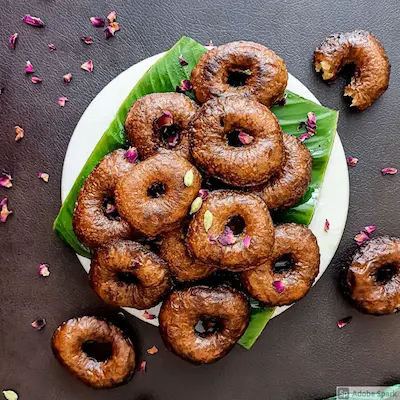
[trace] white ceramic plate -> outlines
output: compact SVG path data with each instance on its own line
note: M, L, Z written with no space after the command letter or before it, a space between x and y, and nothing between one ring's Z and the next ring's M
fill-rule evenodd
M113 119L118 109L133 87L142 76L164 53L146 59L134 65L122 73L113 80L98 94L85 111L77 125L69 144L64 162L61 187L62 193L62 201L64 201L86 161L102 135ZM317 238L320 247L321 257L320 272L316 280L317 281L325 271L334 255L341 239L347 218L349 197L349 188L348 171L344 151L339 137L337 133L327 168L323 186L310 227ZM289 73L288 89L303 97L320 104L316 97L298 80ZM158 325L158 319L148 320L143 317L143 311L125 307L126 311L144 321L153 325ZM90 259L77 255L86 272L90 270ZM324 232L325 218L331 222L329 233ZM289 307L278 307L272 317L277 316ZM160 305L149 310L150 313L158 315Z

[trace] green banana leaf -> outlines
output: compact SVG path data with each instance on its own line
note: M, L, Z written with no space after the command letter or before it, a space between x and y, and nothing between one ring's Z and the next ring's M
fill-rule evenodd
M189 79L191 72L203 53L207 51L202 45L187 37L182 37L169 51L146 72L122 104L115 118L103 135L90 156L62 206L54 224L54 231L80 255L90 258L90 251L80 243L73 231L72 224L72 218L74 207L79 191L88 175L104 156L118 148L125 147L126 143L124 128L124 122L130 107L139 98L150 93L175 91L176 86L180 84L183 79ZM297 131L300 122L306 120L308 111L312 111L316 114L317 122L317 134L305 142L312 154L314 162L313 167L312 180L309 190L296 207L273 216L276 221L290 221L308 225L311 221L320 188L322 184L336 130L337 112L308 101L290 92L287 92L287 103L283 107L275 106L271 109L277 117L284 131L297 136L304 132ZM252 311L250 325L239 343L246 348L250 348L261 333L275 309L263 307L258 302L252 301ZM188 66L181 66L178 59L181 54L188 63Z

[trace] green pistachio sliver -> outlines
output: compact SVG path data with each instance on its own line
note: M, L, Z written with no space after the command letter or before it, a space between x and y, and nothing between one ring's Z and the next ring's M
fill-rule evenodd
M250 76L252 73L250 69L245 69L247 70L243 70L242 73L246 75Z
M207 233L210 228L211 228L213 220L213 214L208 210L206 210L204 216L204 226Z
M201 197L199 196L192 202L190 210L190 214L193 214L197 212L201 208L203 201Z
M187 171L184 177L184 183L186 187L189 187L193 185L194 179L194 174L193 169L189 169L191 170Z
M6 390L2 392L5 398L5 399L10 400L18 400L19 395L18 397L17 393L12 390Z

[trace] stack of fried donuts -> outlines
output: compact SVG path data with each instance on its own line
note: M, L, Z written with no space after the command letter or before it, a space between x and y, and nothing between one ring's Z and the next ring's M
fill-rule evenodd
M73 221L74 230L79 240L93 251L89 282L95 293L108 303L145 310L162 302L159 318L160 332L167 347L178 356L197 364L214 362L228 353L246 330L250 316L249 295L270 307L290 304L304 297L319 272L319 248L315 237L307 227L291 223L274 227L269 211L295 206L305 193L311 180L312 158L308 149L298 139L283 132L270 107L284 95L288 77L285 63L273 51L259 44L248 42L235 42L212 49L204 54L192 72L191 79L196 102L181 93L154 93L138 99L130 109L125 124L127 138L138 153L139 162L120 149L106 156L87 178L77 200ZM89 374L79 375L89 361L83 355L76 358L83 368L73 367L64 359L68 352L59 350L60 346L80 344L86 338L73 340L74 329L85 329L80 321L62 326L54 337L53 348L66 365L88 383L99 386L99 373L92 379ZM112 379L103 364L95 366L101 371L106 386ZM239 280L239 285L228 284L227 273ZM121 368L121 380L128 375L129 369Z

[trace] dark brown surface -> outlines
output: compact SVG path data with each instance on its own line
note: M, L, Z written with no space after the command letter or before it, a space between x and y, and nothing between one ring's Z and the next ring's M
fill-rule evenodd
M157 2L33 0L29 2L2 0L2 20L0 26L0 83L7 88L0 96L1 143L0 148L0 167L11 171L15 179L13 189L0 189L1 196L7 194L15 213L5 225L0 225L1 244L0 261L0 389L12 388L19 392L21 400L111 400L235 399L302 400L320 399L334 394L336 384L377 385L400 380L398 336L400 325L400 315L376 317L359 313L343 298L338 281L339 270L348 262L355 247L352 237L365 225L377 224L379 234L399 235L400 175L383 177L379 172L382 167L399 166L399 117L398 108L400 51L399 36L400 5L398 0L351 2L347 0L290 0L284 2L251 0L226 2L221 0ZM125 325L131 325L139 360L148 360L146 374L137 373L129 384L109 391L94 391L73 378L58 364L51 352L50 343L52 332L62 321L75 316L93 313L115 317L118 309L105 306L89 287L87 277L74 254L52 232L52 224L60 205L60 182L63 158L75 125L94 96L113 78L137 61L167 49L176 42L181 34L187 34L204 43L212 39L217 44L243 39L258 41L273 49L285 59L288 69L313 91L323 104L341 111L338 128L348 156L358 157L361 161L350 171L351 193L349 218L343 239L332 264L317 284L303 300L269 323L263 334L250 352L237 345L227 357L215 364L203 367L192 366L166 351L156 328L129 316L125 321ZM313 72L312 54L323 38L334 32L352 30L357 28L368 29L383 43L392 64L391 86L373 106L361 113L351 111L342 96L344 79L329 87ZM96 30L89 25L87 18L93 15L105 15L115 7L122 30L114 38L104 43L102 29ZM21 19L28 12L46 19L47 27L41 30L22 25ZM23 72L26 60L30 60L44 80L41 86L32 84ZM51 276L45 279L37 276L36 269L42 261L50 264ZM30 322L44 316L48 324L40 333L31 329ZM20 33L16 51L9 51L6 38L16 31ZM14 142L14 125L24 126L27 135L19 144ZM80 70L80 64L92 57L96 65L92 75ZM353 314L353 321L341 330L336 327L336 320ZM91 34L97 42L90 46L79 43L78 36ZM35 177L39 169L50 172L50 182L46 184ZM57 98L65 94L70 100L64 108L57 108ZM75 75L66 89L61 76L70 71ZM154 345L160 348L158 355L150 356L144 351ZM54 42L59 50L50 54L47 48L48 42Z

